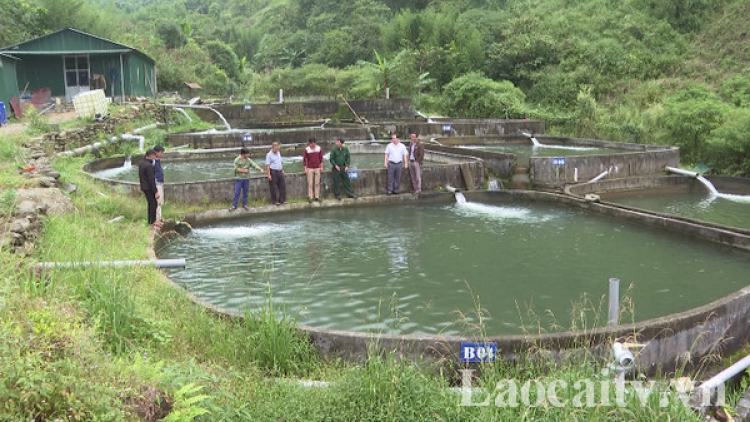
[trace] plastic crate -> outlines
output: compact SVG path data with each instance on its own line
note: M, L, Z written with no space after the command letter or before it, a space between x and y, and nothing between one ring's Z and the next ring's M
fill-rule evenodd
M5 104L4 102L0 102L0 125L6 125L7 123L7 115L6 111Z

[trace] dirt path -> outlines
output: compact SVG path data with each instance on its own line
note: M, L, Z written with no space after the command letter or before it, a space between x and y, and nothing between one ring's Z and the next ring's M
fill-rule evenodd
M11 136L25 131L28 126L28 122L20 122L1 126L0 129L0 136ZM75 111L69 111L71 112L59 113L51 112L45 115L47 118L47 122L51 124L59 124L76 118Z

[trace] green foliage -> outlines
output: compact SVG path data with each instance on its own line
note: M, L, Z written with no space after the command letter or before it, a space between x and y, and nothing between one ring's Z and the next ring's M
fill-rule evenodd
M41 26L41 16L44 10L35 4L25 0L0 0L0 8L3 12L0 16L0 46L4 47L16 43L24 41L33 36L37 35L38 27Z
M240 61L230 46L218 40L210 40L202 47L208 51L212 61L217 67L225 72L228 77L238 81L241 75L240 70Z
M736 75L722 83L719 89L719 94L723 100L737 107L746 108L750 105L750 75Z
M518 118L523 117L525 95L517 88L509 81L496 82L476 72L473 72L455 79L443 88L444 113L452 116L464 118Z
M250 358L267 373L274 376L285 376L292 375L303 376L309 373L317 361L317 354L307 337L296 328L296 320L287 313L285 309L277 309L272 298L268 297L266 306L258 312L250 312L245 315L244 327L249 332L247 340L251 345Z
M167 20L160 20L156 26L156 32L168 50L183 47L188 42L188 38L180 27L176 22Z
M669 97L665 103L665 111L662 117L665 131L663 137L665 142L677 145L681 148L681 155L688 162L694 162L703 152L707 140L711 133L723 123L728 107L705 84L692 84Z
M37 112L33 106L26 110L26 112L24 116L24 120L28 122L29 125L27 130L30 134L35 135L40 135L46 133L50 131L50 127L45 117Z
M199 394L204 387L191 383L189 383L174 392L174 403L172 411L161 421L165 422L189 422L200 416L211 413L201 405L210 397L204 394Z
M577 137L593 139L597 136L596 132L598 116L597 103L591 92L591 88L585 85L577 95L576 108L576 114L578 122Z
M730 114L726 119L724 125L714 130L709 137L706 159L714 168L720 168L724 172L743 177L750 177L750 135L750 112L746 109L739 109Z

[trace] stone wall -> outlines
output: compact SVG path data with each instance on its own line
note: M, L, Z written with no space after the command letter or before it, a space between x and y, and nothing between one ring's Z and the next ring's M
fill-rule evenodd
M306 129L268 133L252 133L252 142L244 142L242 133L230 133L224 134L220 133L210 134L181 133L169 134L167 138L167 144L172 146L189 145L195 149L232 148L246 146L269 145L275 142L286 144L306 143L311 136L323 142L331 142L339 137L346 140L368 140L369 136L368 130L360 126L344 127L335 128L327 127L323 129Z
M325 101L293 102L278 104L259 104L217 105L213 107L226 118L232 127L251 128L258 124L304 122L318 120L337 116L341 118L353 119L354 117L343 101ZM414 113L411 99L369 99L367 100L353 100L348 102L360 117L371 120L413 118ZM217 115L209 110L195 109L196 113L205 121L220 123Z
M116 127L128 122L138 119L143 119L157 121L162 118L162 110L153 103L142 103L144 104L130 106L123 109L115 116L108 117L104 121L90 124L82 127L60 131L46 133L43 138L45 144L52 146L55 152L60 152L74 149L83 146L91 144L100 140L100 135L114 135Z

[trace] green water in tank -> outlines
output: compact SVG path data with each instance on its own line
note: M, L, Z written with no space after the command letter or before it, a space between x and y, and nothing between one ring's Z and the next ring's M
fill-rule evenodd
M750 260L747 253L674 233L638 225L576 209L556 207L550 204L515 202L503 199L485 203L389 205L332 209L315 209L232 221L201 228L157 251L161 258L186 257L188 268L169 271L171 278L205 301L236 311L261 309L268 299L283 305L302 324L331 329L394 333L474 334L480 329L490 335L559 330L582 326L581 319L570 315L589 307L585 326L593 326L606 317L606 296L609 277L620 278L624 296L632 298L633 315L623 314L626 321L647 319L693 308L740 289L750 281ZM484 318L480 325L476 313L480 308Z

